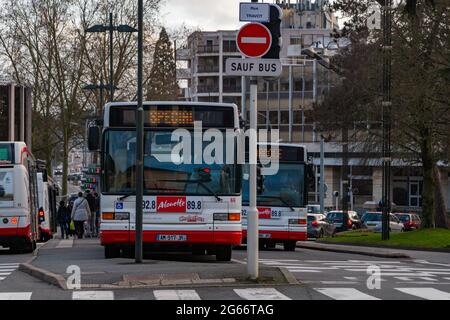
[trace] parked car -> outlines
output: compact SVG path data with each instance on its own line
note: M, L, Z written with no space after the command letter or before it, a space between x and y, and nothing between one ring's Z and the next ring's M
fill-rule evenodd
M375 232L381 232L382 230L382 213L380 212L370 212L365 215L364 219L364 223L367 229L372 230ZM395 215L391 213L389 216L389 230L392 232L402 232L406 229L405 228L403 224Z
M307 219L307 228L308 238L321 238L325 236L334 236L336 227L332 224L328 222L325 215L321 214L308 214Z
M403 223L405 232L406 231L410 231L417 230L421 228L421 224L422 222L420 218L417 214L405 213L395 213L395 216Z
M4 188L1 184L0 187L0 198L5 196L5 192L6 193Z
M331 223L336 227L336 232L359 229L363 226L361 221L358 215L355 211L348 211L345 215L343 211L330 211L327 215L327 220Z

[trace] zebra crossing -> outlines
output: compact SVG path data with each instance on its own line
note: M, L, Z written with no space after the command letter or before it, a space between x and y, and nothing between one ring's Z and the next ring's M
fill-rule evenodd
M398 283L404 283L429 284L446 282L450 284L450 267L428 263L427 261L397 261L379 260L375 261L367 260L349 260L335 261L280 259L261 259L261 263L267 266L276 267L283 267L295 275L303 278L307 277L311 278L322 273L327 273L334 272L336 280L357 281L366 281L369 268L374 267L378 267L383 281L395 281Z
M16 270L18 269L19 264L15 263L8 263L4 264L0 264L0 282L4 280Z
M266 301L289 300L309 300L312 296L292 296L292 289L290 294L283 291L287 290L271 288L222 288L218 290L226 290L227 297L231 300L255 300ZM386 300L384 297L387 292L379 290L368 290L364 292L355 288L347 287L329 287L327 288L310 288L314 292L313 299L350 300ZM395 299L406 300L414 299L431 300L450 300L450 293L442 290L431 287L400 287L391 289L392 293L396 294ZM192 289L190 290L154 290L148 293L147 300L189 300L193 301L200 300L209 300L208 293ZM112 291L74 291L67 294L67 299L76 300L100 300L104 301L113 300L127 300L126 294ZM33 292L0 292L0 300L33 300Z

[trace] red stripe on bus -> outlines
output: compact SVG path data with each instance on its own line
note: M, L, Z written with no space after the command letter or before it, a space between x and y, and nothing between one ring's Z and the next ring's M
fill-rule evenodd
M10 237L19 236L25 237L29 239L30 239L32 235L30 228L30 224L29 226L18 228L20 227L12 228L0 228L0 236L12 236Z
M242 242L242 232L240 231L185 231L179 230L181 231L143 231L143 243L157 243L159 244L166 243L193 244L217 244L240 245ZM135 232L123 231L101 231L100 237L102 245L117 244L127 244L135 241ZM157 235L187 235L187 241L178 242L162 241L157 241Z
M270 240L287 240L306 241L307 239L307 233L305 232L282 231L275 231L259 230L259 234L267 235L271 235L267 237L261 237L261 239ZM243 232L243 238L247 238L247 232L245 229Z

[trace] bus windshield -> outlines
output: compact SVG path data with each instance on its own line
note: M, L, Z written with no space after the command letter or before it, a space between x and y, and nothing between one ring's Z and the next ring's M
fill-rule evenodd
M173 163L172 151L177 142L171 142L172 130L166 131L146 131L144 138L145 147L144 154L144 192L148 195L175 195L179 194L186 195L235 195L240 193L241 180L237 178L237 165L194 163L194 146L192 142L191 151L192 163L184 164ZM104 185L103 192L113 194L135 194L135 158L136 136L135 131L115 130L110 130L105 133L104 176ZM223 145L223 158L226 159L226 149ZM202 152L209 143L203 145Z
M13 149L13 145L9 143L1 143L0 146L0 165L6 165L13 164L14 162Z
M303 207L306 205L304 197L304 190L305 168L305 164L287 163L279 163L279 171L276 175L268 176L264 176L264 192L257 197L257 206L286 207ZM249 195L248 166L246 166L245 169L243 183L243 205L249 205Z

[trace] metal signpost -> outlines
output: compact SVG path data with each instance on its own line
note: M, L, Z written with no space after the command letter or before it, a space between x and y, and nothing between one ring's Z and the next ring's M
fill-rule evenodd
M250 133L249 156L250 167L249 188L249 204L247 234L247 270L249 278L256 279L259 277L259 215L257 207L257 144L258 140L257 131L258 126L257 119L257 100L258 88L257 77L262 76L279 77L282 71L282 67L279 59L280 41L280 32L281 20L281 11L278 6L270 4L259 4L257 0L252 0L252 3L241 3L240 10L240 15L241 21L252 22L243 26L239 32L236 39L237 45L241 53L249 59L228 59L226 62L226 73L230 75L246 76L250 76Z

